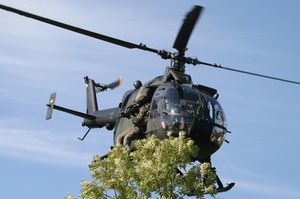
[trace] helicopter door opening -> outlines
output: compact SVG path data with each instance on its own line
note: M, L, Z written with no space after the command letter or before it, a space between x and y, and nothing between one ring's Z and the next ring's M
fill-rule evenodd
M209 117L213 124L213 127L211 137L211 142L215 143L216 144L221 145L225 139L225 134L227 131L226 127L227 129L226 118L224 112L220 104L213 98L207 95L206 94L206 98L208 101Z

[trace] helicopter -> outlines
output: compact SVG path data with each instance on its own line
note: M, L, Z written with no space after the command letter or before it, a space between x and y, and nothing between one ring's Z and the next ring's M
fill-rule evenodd
M143 44L136 44L86 30L36 15L0 4L0 8L9 11L75 32L124 47L131 49L138 49L158 54L161 58L170 60L170 66L166 68L164 74L145 83L141 87L137 87L125 93L121 102L118 107L104 110L98 110L98 106L96 98L96 93L115 88L121 84L121 78L109 84L103 84L97 83L89 77L85 77L84 81L87 86L87 112L85 113L59 106L55 104L56 93L51 94L48 105L47 115L46 119L50 119L54 109L65 112L84 118L82 125L89 128L85 135L79 139L84 140L87 135L92 128L100 128L105 127L109 130L114 130L114 144L119 134L132 126L132 121L125 117L120 117L120 113L130 107L139 91L145 88L149 88L150 102L150 108L146 131L144 132L144 136L156 135L161 138L166 137L166 132L170 129L174 131L183 130L191 137L200 148L200 152L197 158L200 162L206 161L210 161L210 156L220 148L223 142L228 142L225 138L226 133L231 133L227 130L226 123L225 114L221 106L217 100L219 95L216 89L193 83L191 76L185 73L185 67L187 64L198 65L206 65L218 68L262 77L291 83L300 84L299 82L292 81L235 69L224 67L220 65L203 62L195 58L186 57L187 45L191 34L203 9L201 6L195 6L187 15L176 38L173 46L177 51L176 53L151 48ZM221 181L218 179L219 192L227 191L233 187L234 183L230 183L228 186L224 187Z

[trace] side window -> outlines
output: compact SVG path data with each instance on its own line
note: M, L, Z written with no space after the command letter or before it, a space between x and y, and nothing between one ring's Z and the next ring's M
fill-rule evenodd
M165 89L164 87L160 87L154 92L151 104L150 113L150 118L152 118L158 116L158 113L159 103L163 98L164 93Z
M151 111L154 111L158 109L158 98L153 98L152 100Z

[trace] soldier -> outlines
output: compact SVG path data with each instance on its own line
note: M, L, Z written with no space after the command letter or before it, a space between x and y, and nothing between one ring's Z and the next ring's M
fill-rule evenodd
M142 86L140 81L135 81L134 85L136 89L140 89L137 94L131 105L129 105L125 111L120 113L122 117L124 117L128 118L132 118L133 127L126 130L117 137L117 143L121 144L122 145L129 145L130 147L131 141L132 141L141 137L141 133L145 132L146 130L147 120L149 112L150 106L149 99L149 89L145 87L141 88L141 86Z

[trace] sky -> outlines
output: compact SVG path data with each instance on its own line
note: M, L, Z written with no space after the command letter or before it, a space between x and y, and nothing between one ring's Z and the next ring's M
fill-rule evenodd
M81 179L90 179L90 172L87 166L94 154L104 155L113 143L112 132L105 129L93 129L82 143L76 138L83 136L87 129L81 126L82 119L59 112L54 112L52 121L45 121L46 104L51 93L57 91L56 104L84 112L86 110L84 76L88 76L101 83L108 83L122 76L124 81L121 87L98 95L98 102L100 109L116 107L120 102L125 91L133 88L132 83L138 79L145 82L156 76L161 75L169 62L160 59L157 55L137 50L131 50L90 38L0 10L0 166L0 184L1 198L43 198L47 199L62 198L68 193L79 196ZM299 1L220 0L184 1L142 1L126 0L122 1L34 0L21 1L13 0L1 0L0 3L97 32L139 44L143 43L150 47L173 51L172 46L185 14L196 4L206 7L188 43L189 50L187 55L207 62L218 63L224 66L300 81L300 44ZM202 66L188 66L186 72L192 76L194 83L205 85L217 89L220 95L219 100L226 114L228 127L231 132L227 137L231 144L224 143L220 150L213 155L212 162L223 182L236 182L235 187L228 192L219 194L217 198L226 199L238 198L249 199L300 199L300 162L298 145L300 138L299 106L300 92L300 85L288 84Z

